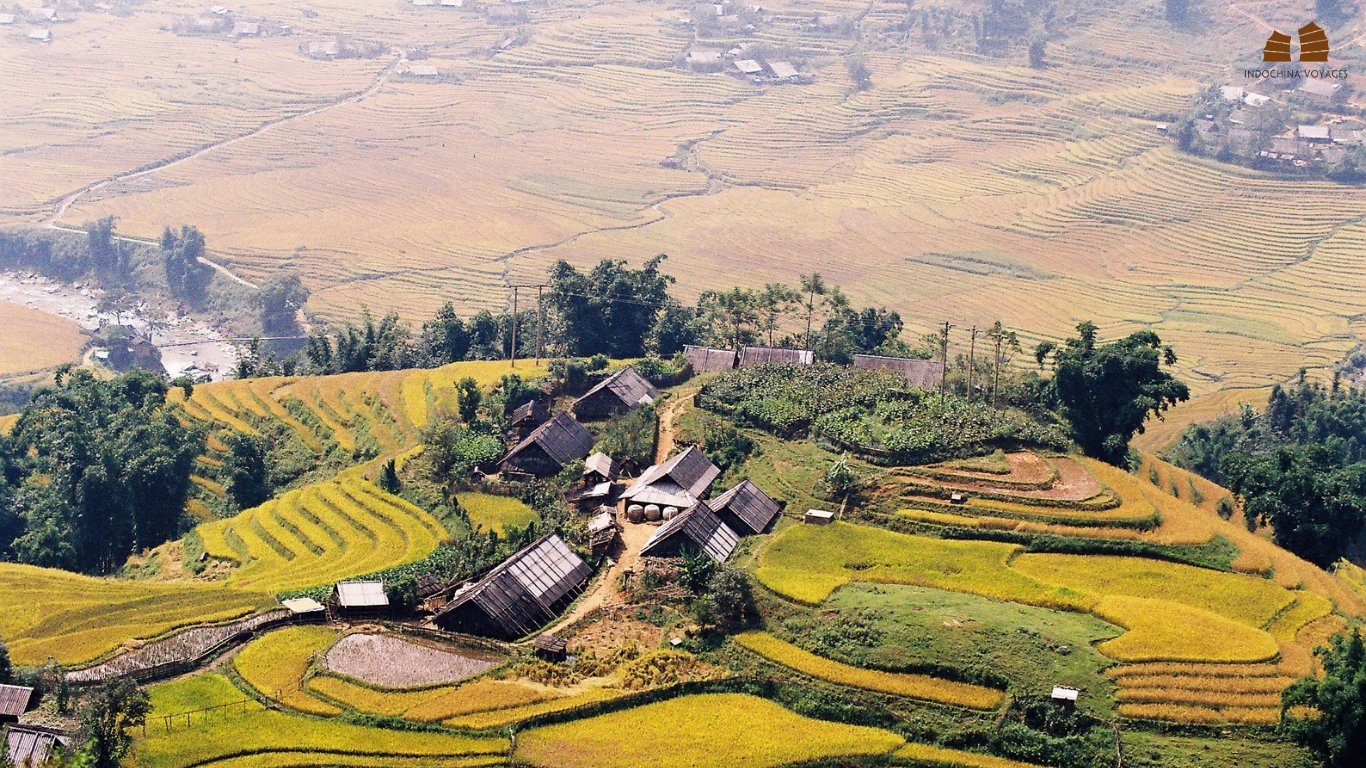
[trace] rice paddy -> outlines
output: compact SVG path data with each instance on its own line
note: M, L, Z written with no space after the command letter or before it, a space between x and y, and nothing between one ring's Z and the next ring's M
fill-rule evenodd
M0 299L0 376L28 373L79 361L81 347L86 339L79 326L63 318Z
M538 518L535 511L516 498L482 493L460 493L457 497L461 506L468 514L472 530L492 531L503 537L509 527L524 528Z
M338 639L336 631L323 626L297 626L274 631L248 644L233 660L233 668L247 684L260 693L293 709L310 714L323 715L338 715L342 710L307 694L304 686L305 677L318 655Z

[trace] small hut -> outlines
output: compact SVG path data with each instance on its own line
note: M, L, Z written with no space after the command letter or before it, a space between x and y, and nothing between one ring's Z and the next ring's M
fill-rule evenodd
M781 505L751 481L747 479L708 502L708 506L731 528L742 535L763 533L781 511Z
M372 617L388 613L390 605L383 581L344 581L336 584L330 603L341 614L347 618Z
M674 507L680 510L691 506L703 497L721 472L697 447L691 446L663 463L650 466L620 497L629 504L654 505L661 507Z
M583 586L593 571L558 535L547 534L495 567L477 582L467 585L456 592L451 601L436 613L433 620L444 629L507 639L522 637L552 620Z
M659 527L642 548L640 554L664 557L678 556L686 546L701 551L720 564L729 557L739 540L738 534L721 520L704 501L698 501L693 506L669 520Z
M510 451L500 464L500 469L505 473L520 474L542 477L557 474L568 464L589 455L594 441L592 434L569 414L562 413L542 424Z
M539 401L534 400L516 408L513 412L511 419L511 426L515 436L515 440L519 442L529 436L532 432L550 419L551 415L544 405Z
M27 711L34 689L29 687L10 685L0 685L0 724L7 723L17 723L22 715Z
M606 482L611 483L616 481L619 476L620 470L619 465L612 458L601 452L596 452L588 457L585 461L585 468L583 474L583 479L586 484L595 485Z
M564 662L567 658L567 641L553 634L543 634L536 637L533 643L535 655L544 660L552 662Z
M756 346L752 347L747 346L742 348L738 364L739 367L743 367L771 363L789 363L802 366L812 365L814 361L814 352L810 350Z
M1055 704L1070 709L1076 706L1080 693L1079 689L1065 686L1054 686L1050 695L1050 700Z
M627 366L603 380L576 401L570 408L576 417L585 420L606 418L653 402L659 398L660 392L631 366Z
M854 358L854 368L882 370L901 375L910 385L920 389L931 389L938 385L943 371L942 363L935 361L887 357L883 356L856 354Z
M288 610L295 621L308 623L325 621L327 616L326 606L314 599L305 597L283 600L282 605Z
M590 551L595 556L601 556L607 553L617 538L619 531L614 508L609 506L601 506L599 510L599 514L590 520L586 526L590 544Z
M684 345L684 355L695 372L714 372L731 370L735 367L736 355L734 351L729 349L722 349L690 345Z
M803 522L807 524L822 525L826 525L834 521L834 513L824 510L810 509L803 515Z
M73 741L63 732L49 728L28 725L24 726L12 725L5 729L5 740L10 764L16 766L29 766L33 768L44 765L56 758L60 752L70 748Z

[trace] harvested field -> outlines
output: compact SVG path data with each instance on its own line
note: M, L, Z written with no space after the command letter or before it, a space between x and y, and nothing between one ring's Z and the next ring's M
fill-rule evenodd
M384 688L396 689L428 686L455 682L481 673L501 663L499 658L486 652L441 649L387 635L356 633L347 635L333 645L324 658L324 665L329 671Z
M81 347L87 339L78 325L63 318L0 299L0 376L32 372L79 361Z
M65 679L74 683L94 683L145 670L161 665L194 661L232 639L252 633L267 624L288 618L288 612L280 610L257 614L246 619L225 624L190 628L178 631L166 638L150 642L138 648L121 653L104 662L88 668L68 672Z

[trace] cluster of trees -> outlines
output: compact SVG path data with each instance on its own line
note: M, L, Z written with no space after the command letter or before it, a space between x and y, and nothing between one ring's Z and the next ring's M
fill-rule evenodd
M1259 412L1246 404L1236 413L1190 427L1167 456L1174 463L1230 488L1242 500L1249 526L1270 525L1280 545L1323 567L1348 553L1366 527L1366 390L1308 383L1302 380L1290 389L1274 386L1265 409Z
M98 381L87 370L58 370L55 387L38 390L8 438L0 438L0 557L20 562L92 573L107 573L120 567L132 552L164 542L180 533L184 506L191 489L190 475L196 458L205 450L202 432L184 427L165 406L168 383L148 372L134 372L109 381Z
M855 308L839 286L828 284L818 273L802 276L797 288L774 282L759 290L739 288L703 292L696 306L686 306L668 294L674 278L661 272L662 254L631 270L624 261L607 259L584 273L563 260L551 268L540 308L519 309L518 313L481 311L468 318L460 318L448 302L415 333L393 312L377 320L364 308L358 321L312 332L301 356L278 361L254 346L247 350L237 372L240 378L271 375L322 374L437 366L464 360L509 358L516 328L519 355L530 355L537 346L549 357L672 357L690 343L734 348L757 343L814 349L819 359L849 363L854 353L867 352L907 357L930 357L931 350L902 343L900 315L884 308ZM296 314L308 295L296 279L269 287L262 301L262 327L275 327Z
M1317 649L1324 672L1322 679L1309 675L1293 684L1282 693L1283 727L1295 741L1309 749L1327 768L1357 768L1366 754L1366 649L1359 628L1331 637L1331 644ZM1297 708L1309 708L1312 714L1306 715L1297 713Z

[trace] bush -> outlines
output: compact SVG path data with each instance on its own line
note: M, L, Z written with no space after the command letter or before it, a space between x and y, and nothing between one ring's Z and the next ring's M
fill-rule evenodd
M1232 498L1226 495L1217 502L1216 509L1220 517L1226 520L1230 519L1234 511L1234 506Z

